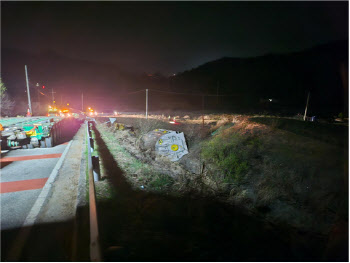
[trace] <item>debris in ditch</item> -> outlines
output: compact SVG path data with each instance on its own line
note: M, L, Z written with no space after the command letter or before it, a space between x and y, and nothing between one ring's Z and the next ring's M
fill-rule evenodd
M126 125L122 123L115 123L114 125L116 130L129 130L134 131L133 126L130 125Z
M109 118L109 121L112 125L116 120L116 118ZM107 123L107 122L106 121L106 123Z
M171 161L177 161L181 159L184 155L188 154L188 150L183 132L179 132L170 130L160 129L156 129L144 135L141 139L140 148L144 151L154 151L156 155L160 156L165 157Z

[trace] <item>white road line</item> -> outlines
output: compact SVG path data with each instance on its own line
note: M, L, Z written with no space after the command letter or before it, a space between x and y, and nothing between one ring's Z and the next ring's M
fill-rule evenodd
M53 184L57 176L58 172L62 165L66 155L73 141L72 139L65 149L59 160L52 171L49 177L37 199L30 211L13 243L10 249L9 254L7 260L10 261L18 261L22 251L24 245L29 236L31 229L35 222L44 203Z

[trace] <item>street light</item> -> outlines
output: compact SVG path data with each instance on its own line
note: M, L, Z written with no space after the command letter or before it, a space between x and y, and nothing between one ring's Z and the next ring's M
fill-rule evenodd
M39 87L39 83L36 83L38 98L38 105L40 108L40 96Z

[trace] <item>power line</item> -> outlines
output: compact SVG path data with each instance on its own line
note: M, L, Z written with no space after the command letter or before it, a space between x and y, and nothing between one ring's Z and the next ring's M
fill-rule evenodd
M200 96L215 97L219 97L234 96L238 96L237 94L227 95L219 95L209 94L189 93L175 92L167 91L163 91L151 89L149 89L149 90L157 92L173 94L191 95L196 96Z

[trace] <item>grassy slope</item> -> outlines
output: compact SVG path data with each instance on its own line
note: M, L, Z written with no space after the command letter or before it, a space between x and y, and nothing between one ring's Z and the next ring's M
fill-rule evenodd
M231 128L227 129L205 143L203 155L207 162L212 163L214 168L208 170L209 176L214 177L221 177L221 188L225 187L230 193L232 201L249 207L253 210L263 211L267 219L276 222L287 223L300 228L317 232L328 233L337 216L346 216L347 194L344 185L347 185L347 150L345 146L347 129L336 127L305 123L297 120L280 119L254 118L250 120L246 118ZM269 126L260 123L266 123L271 125Z
M141 161L125 149L119 140L129 132L125 131L118 131L116 134L113 129L110 128L103 124L98 124L97 127L101 134L102 138L105 142L108 148L120 166L128 180L131 185L136 188L146 188L151 191L166 191L169 186L173 183L173 179L166 175L160 173L154 170L151 165Z
M222 126L215 136L210 136L208 131L206 139L200 138L197 128L187 125L184 120L182 125L177 127L185 132L191 153L192 146L201 146L205 169L199 174L188 176L179 176L171 180L154 170L154 166L148 164L132 156L116 138L127 136L127 133L116 132L102 124L98 126L103 138L118 162L125 171L130 182L139 188L143 184L147 189L167 192L194 192L205 195L213 195L225 201L241 205L262 216L269 221L291 225L304 230L325 234L329 232L331 226L338 217L346 217L347 211L347 197L344 180L347 180L347 154L346 141L347 128L306 123L297 120L264 118L252 118L226 115L224 116L210 116L218 122L211 132ZM131 124L137 129L137 138L143 134L154 128L170 128L160 121L147 121L134 119Z

